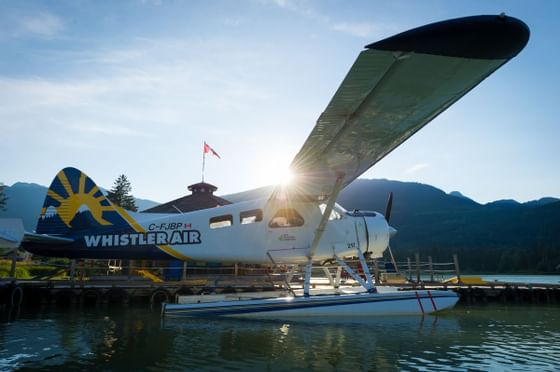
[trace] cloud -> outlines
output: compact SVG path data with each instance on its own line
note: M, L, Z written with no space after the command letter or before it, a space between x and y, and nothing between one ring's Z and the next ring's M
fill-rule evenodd
M162 6L163 4L163 0L141 0L140 3L145 5L154 6Z
M79 126L70 127L74 130L82 133L88 135L108 136L117 137L149 137L150 135L146 131L133 129L129 127L119 126L113 124L105 126L98 124L91 124L83 125L84 123L80 123L83 124Z
M338 31L359 37L370 37L374 35L376 28L373 24L365 23L347 23L346 22L342 23L332 24L332 30Z
M419 163L407 168L404 172L404 173L409 175L418 173L431 167L432 166L428 163Z
M0 122L5 123L4 134L10 141L42 146L47 138L52 141L51 133L65 133L55 147L85 147L102 137L105 143L97 143L98 147L112 145L122 138L131 137L133 142L145 147L174 141L186 135L201 138L204 134L226 136L237 135L233 128L245 125L237 122L253 117L263 101L273 102L261 83L263 77L255 72L262 59L256 58L253 48L237 48L218 42L205 41L198 43L183 40L169 39L165 40L139 40L137 44L123 48L85 51L63 51L49 58L50 62L69 72L61 76L34 76L0 77ZM216 122L223 121L224 115L230 119L232 126L213 126ZM222 61L224 53L233 62L224 67Z
M293 74L293 62L278 57L278 46L248 39L239 45L221 36L201 39L197 36L173 37L134 38L122 43L101 44L98 48L57 48L32 54L37 64L47 64L52 68L32 70L32 74L0 75L0 120L3 124L3 140L10 145L2 150L20 157L10 171L14 174L38 174L35 169L52 171L53 164L67 165L68 159L82 168L111 167L135 168L138 162L155 171L142 176L146 185L166 173L177 173L172 164L178 159L194 159L180 175L185 179L198 177L199 148L202 140L207 138L233 164L243 163L242 183L229 191L249 185L269 182L259 178L252 163L246 159L246 151L228 150L228 145L243 150L246 138L258 137L269 128L282 128L276 131L290 139L308 113L292 96L280 93L285 83L273 80L274 75ZM233 172L230 166L218 172L222 164L215 162L216 183L224 176L224 186ZM172 158L174 162L161 166L155 161ZM265 139L264 143L277 142L278 133ZM308 122L313 123L314 113ZM285 152L286 144L280 147Z
M390 33L400 29L395 25L391 25L382 23L338 21L324 14L319 11L308 6L308 2L301 2L286 0L260 0L265 3L272 4L278 7L295 13L300 16L319 23L323 25L330 30L343 33L362 38L370 38Z
M20 34L35 35L47 39L52 39L59 35L64 29L64 24L62 19L50 13L44 12L31 16L27 16L19 19L19 29L17 33Z
M287 8L292 9L296 8L296 4L294 2L287 0L260 0L264 3L271 3L281 8Z

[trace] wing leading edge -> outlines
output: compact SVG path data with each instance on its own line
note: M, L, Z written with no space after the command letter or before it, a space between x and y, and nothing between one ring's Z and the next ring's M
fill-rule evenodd
M290 191L313 199L330 195L335 189L346 186L473 88L502 65L519 53L527 43L529 36L529 28L518 19L501 15L497 16L475 16L435 23L408 31L369 45L362 51L324 112L320 116L313 130L291 164L291 169L296 177L297 190Z

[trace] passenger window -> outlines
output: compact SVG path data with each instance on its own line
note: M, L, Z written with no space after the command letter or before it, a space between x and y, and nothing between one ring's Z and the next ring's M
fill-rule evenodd
M233 223L233 219L232 215L222 215L224 216L219 216L210 218L209 223L210 228L213 229L228 227L232 225Z
M291 208L282 208L284 209L279 209L269 223L269 227L274 228L296 227L304 225L304 219L295 209Z
M249 224L258 222L262 221L263 214L261 209L254 209L256 210L252 210L241 212L240 215L240 223L243 224Z

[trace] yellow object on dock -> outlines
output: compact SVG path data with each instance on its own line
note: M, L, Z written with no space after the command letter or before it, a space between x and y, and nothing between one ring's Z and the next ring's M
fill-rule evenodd
M385 284L404 284L408 281L405 275L400 273L381 273L381 282Z
M461 277L460 283L457 277L453 277L444 281L443 282L443 283L448 284L457 284L478 285L483 285L488 283L485 281L480 277L476 277L472 276L474 277Z
M163 282L163 280L157 276L150 272L146 270L137 270L137 273L143 277L151 280L154 282L159 283Z

